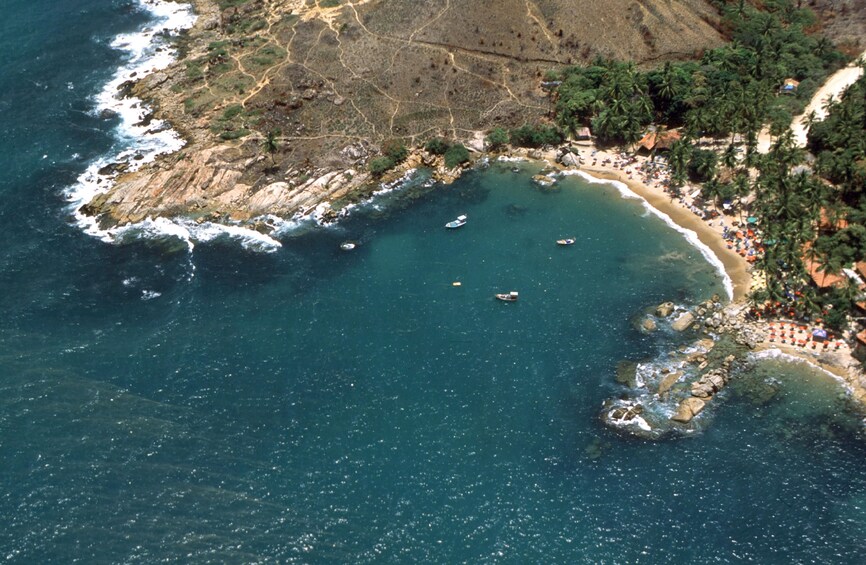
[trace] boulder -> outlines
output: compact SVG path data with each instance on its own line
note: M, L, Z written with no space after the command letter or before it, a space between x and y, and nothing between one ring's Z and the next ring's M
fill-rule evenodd
M680 332L684 331L690 327L695 322L695 317L693 313L689 312L684 312L673 322L671 326L673 330Z
M566 167L580 168L580 160L578 156L570 152L566 152L561 154L558 160L560 164Z
M641 327L644 331L648 332L652 332L657 329L657 325L655 321L651 318L646 318L641 322Z
M720 373L714 373L707 376L706 382L713 386L713 388L717 391L721 390L725 385L725 379Z
M667 317L673 313L675 306L672 302L666 302L661 304L656 307L655 314L659 317L663 318Z
M712 385L701 381L692 383L691 388L691 395L698 398L705 399L710 399L714 391Z
M631 388L636 388L637 384L637 377L636 372L638 364L630 361L620 361L616 367L616 371L615 380L619 383L626 385Z
M676 414L670 418L671 420L683 423L688 423L704 409L705 402L697 398L691 397L683 400L679 406Z
M483 137L474 137L467 141L465 145L467 149L471 151L476 153L480 153L484 152L485 146L485 141Z
M675 383L681 378L682 374L678 372L671 372L664 377L660 383L657 391L660 396L668 392L673 385Z
M699 351L690 354L686 356L686 363L698 364L703 363L707 359L705 354Z

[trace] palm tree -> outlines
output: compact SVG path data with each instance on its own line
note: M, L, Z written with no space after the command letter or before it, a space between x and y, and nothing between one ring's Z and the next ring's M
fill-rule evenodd
M278 129L269 131L261 143L262 149L269 154L271 161L271 166L275 165L275 158L274 156L280 147L279 137L282 132Z

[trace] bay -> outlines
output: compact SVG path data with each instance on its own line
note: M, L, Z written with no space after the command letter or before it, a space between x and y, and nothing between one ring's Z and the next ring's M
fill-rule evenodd
M0 554L10 562L285 562L856 562L863 551L864 457L861 424L847 409L836 383L797 365L771 360L761 363L704 415L709 425L696 437L656 443L622 437L604 428L597 418L603 399L625 392L613 381L617 361L651 357L679 343L673 334L643 335L632 324L643 309L666 300L688 304L722 291L719 275L679 234L610 187L567 178L548 189L532 184L533 165L496 164L468 174L450 187L426 187L423 179L359 208L335 227L291 230L276 253L255 253L223 238L188 250L176 241L144 239L115 247L85 235L72 222L61 195L88 163L117 147L116 122L93 113L93 98L123 60L109 45L114 36L146 25L146 15L132 2L13 2L0 35L4 52L0 112L7 132L2 142L0 282L0 455L4 464L0 480ZM497 303L494 292L520 291L516 304ZM467 213L468 225L449 232L443 224ZM360 244L350 253L338 248L348 238ZM575 236L574 246L558 247L555 239Z

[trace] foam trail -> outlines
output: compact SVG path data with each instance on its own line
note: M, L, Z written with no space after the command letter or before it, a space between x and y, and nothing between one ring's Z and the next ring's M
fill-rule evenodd
M310 214L319 226L327 226L342 218L349 216L355 209L370 205L374 205L377 199L387 194L401 190L409 186L414 179L418 170L413 168L409 170L400 177L392 181L380 184L379 188L372 192L369 197L362 201L345 206L337 213L337 217L333 220L329 221L325 219L326 215L331 211L331 204L328 202L323 202L317 205ZM432 179L425 182L423 186L431 186L435 183Z
M94 113L98 115L106 111L115 114L120 121L115 130L117 140L112 156L107 155L93 162L64 193L77 223L86 233L107 242L115 242L115 231L101 229L95 219L82 213L80 208L99 194L107 191L111 186L117 173L105 168L112 164L122 164L131 172L162 154L175 152L185 146L185 140L163 120L147 119L152 110L138 98L121 96L124 83L142 78L167 67L175 60L176 52L169 47L166 37L192 27L196 20L191 5L159 0L137 0L139 7L150 14L152 20L147 27L137 32L118 35L111 43L112 47L124 52L126 61L94 98Z
M818 364L802 357L786 353L776 348L771 348L762 351L751 353L751 357L755 360L771 359L778 360L782 360L790 363L803 364L807 365L811 368L832 378L841 384L849 394L853 393L853 389L845 379L838 375L822 367Z
M558 173L565 176L578 175L591 184L608 184L617 189L624 198L638 199L647 211L659 218L676 231L682 234L689 243L697 249L702 255L720 274L728 299L733 301L733 283L722 262L709 246L702 242L695 231L685 228L674 222L670 216L650 205L648 201L633 191L623 182L614 180L600 179L589 174L584 171L575 171L571 170Z

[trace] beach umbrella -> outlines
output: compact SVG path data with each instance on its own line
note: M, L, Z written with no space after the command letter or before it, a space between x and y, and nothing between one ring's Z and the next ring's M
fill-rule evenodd
M827 331L821 328L815 328L812 332L812 336L815 341L822 341L826 340L828 336Z

